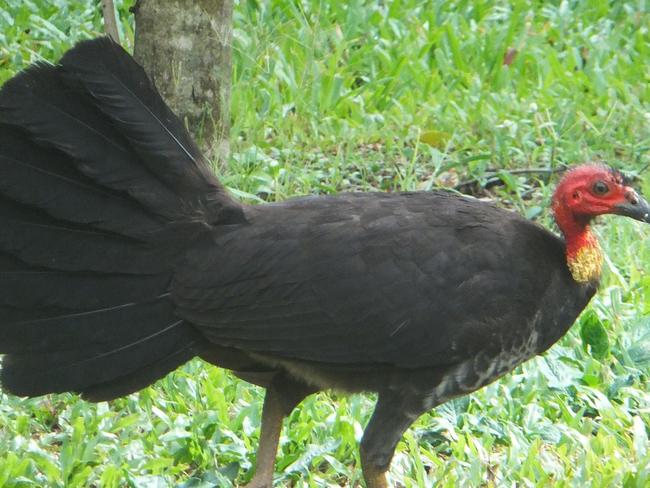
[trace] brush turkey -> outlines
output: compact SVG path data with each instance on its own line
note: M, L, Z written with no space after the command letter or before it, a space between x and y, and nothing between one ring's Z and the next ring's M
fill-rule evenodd
M588 224L598 214L619 214L650 223L650 206L613 170L601 165L581 165L564 176L553 197L553 212L564 239L516 214L470 198L439 191L391 194L368 193L298 198L279 203L249 206L234 201L217 181L181 123L163 101L143 71L119 45L103 38L79 43L54 66L39 62L8 81L0 92L0 347L3 357L1 379L4 391L25 397L72 391L91 401L108 400L141 390L196 355L266 389L256 473L249 487L271 487L282 419L307 395L323 389L378 392L377 403L360 445L363 474L368 488L387 487L386 474L397 442L416 417L445 401L481 388L547 348L564 335L597 290L602 254Z

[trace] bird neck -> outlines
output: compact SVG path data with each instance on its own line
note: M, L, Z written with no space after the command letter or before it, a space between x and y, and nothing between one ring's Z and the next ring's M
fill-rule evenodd
M562 207L554 206L555 219L565 239L567 264L572 276L576 282L582 283L593 282L600 278L602 268L603 256L598 240L591 230L589 218L581 218Z

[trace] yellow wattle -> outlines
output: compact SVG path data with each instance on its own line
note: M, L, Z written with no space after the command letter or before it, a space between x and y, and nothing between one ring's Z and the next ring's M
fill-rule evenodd
M602 270L603 254L595 238L593 241L583 246L569 256L567 256L567 263L570 271L575 281L582 283L588 282L599 278Z

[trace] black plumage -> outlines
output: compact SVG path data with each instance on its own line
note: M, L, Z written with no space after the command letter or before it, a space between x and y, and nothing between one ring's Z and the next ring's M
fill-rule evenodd
M175 315L169 293L175 259L212 220L234 218L239 210L209 171L179 122L161 100L142 71L120 47L103 39L80 44L56 66L37 64L7 82L0 93L0 310L0 351L6 353L0 378L5 388L18 394L31 395L73 390L98 399L112 398L144 387L206 349L201 333ZM124 80L124 85L144 97L145 109L126 104L106 108L84 82L93 77ZM119 121L129 123L132 111L160 121L148 128L143 138L166 154L167 160L158 153L149 158L160 166L147 166L131 139L120 131ZM193 166L187 163L187 153L193 154ZM179 164L187 168L185 174L178 171ZM201 188L201 192L189 192L189 188Z
M416 417L441 402L482 387L553 344L566 332L597 290L596 251L586 225L589 208L576 208L588 195L590 178L619 187L608 211L648 221L648 205L605 168L589 168L564 183L574 201L565 202L563 192L555 199L556 215L572 233L569 249L561 238L511 212L465 197L443 192L386 194L376 193L300 198L274 204L247 207L232 200L211 172L188 134L132 58L107 38L77 44L56 66L37 64L7 82L0 93L0 353L4 355L0 377L5 390L22 396L75 390L91 400L110 399L139 390L196 356L234 371L243 378L267 388L257 472L251 487L270 486L282 417L309 393L327 388L379 393L377 406L360 446L364 475L369 488L386 487L385 474L398 439Z
M216 230L192 247L174 277L172 293L180 315L204 329L205 334L219 344L295 359L338 364L387 365L406 368L419 368L458 363L491 347L496 355L503 349L502 341L519 317L533 317L556 310L568 294L578 296L566 319L569 325L591 296L595 287L578 285L566 270L562 240L516 215L479 202L444 192L393 194L355 194L291 200L283 203L248 208L248 223L238 229ZM530 253L539 250L540 261L530 261ZM491 327L484 327L486 317L490 317ZM347 341L344 349L340 344L342 336ZM509 297L506 303L494 297ZM558 336L546 340L551 344Z

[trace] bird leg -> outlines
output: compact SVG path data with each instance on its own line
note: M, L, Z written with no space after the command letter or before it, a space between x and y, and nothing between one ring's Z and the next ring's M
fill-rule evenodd
M360 448L360 456L364 478L367 488L388 488L386 474L390 466L397 444L407 429L420 415L426 411L425 402L392 392L387 394L380 394L373 414L364 432Z
M255 474L253 478L244 488L272 488L275 462L283 420L304 398L318 390L293 379L282 373L278 373L271 381L266 388L266 393L263 407L260 440L256 460Z

